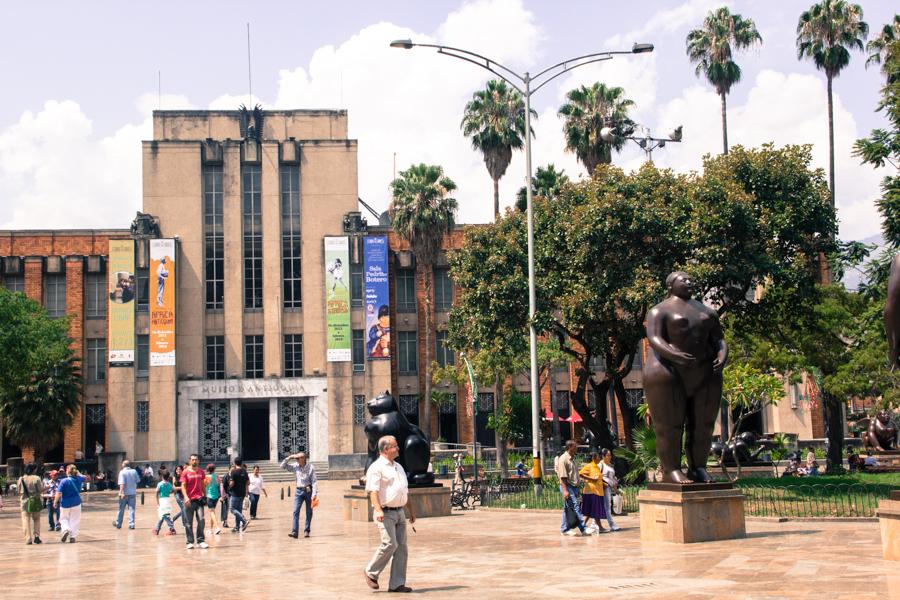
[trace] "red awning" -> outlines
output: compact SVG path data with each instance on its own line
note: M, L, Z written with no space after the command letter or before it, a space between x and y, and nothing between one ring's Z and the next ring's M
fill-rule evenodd
M581 416L575 411L570 415L572 416L564 418L562 417L559 418L560 422L577 423L583 422ZM550 409L544 409L543 419L547 421L552 421L553 417L552 413Z

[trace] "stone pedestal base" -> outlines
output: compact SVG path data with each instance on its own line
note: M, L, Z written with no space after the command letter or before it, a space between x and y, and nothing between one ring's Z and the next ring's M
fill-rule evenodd
M876 451L866 454L875 458L878 467L885 467L900 468L900 451Z
M900 493L892 491L891 500L880 500L876 514L879 520L883 553L883 560L900 561Z
M656 484L654 489L643 490L638 494L641 536L642 541L662 541L678 543L689 543L741 538L746 536L743 494L729 484L701 484L680 486L676 485Z
M416 515L416 519L432 517L447 516L451 515L450 504L450 489L442 485L415 487L409 489L409 497ZM344 520L367 522L373 521L373 510L367 494L362 486L354 485L344 493L343 502L343 516Z

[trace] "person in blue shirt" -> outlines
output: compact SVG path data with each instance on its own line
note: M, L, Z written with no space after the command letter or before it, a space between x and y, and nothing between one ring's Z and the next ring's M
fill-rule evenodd
M69 464L66 468L66 477L60 483L53 500L53 507L60 507L60 523L62 527L62 533L61 542L75 543L79 532L81 513L81 506L80 491L85 480L80 474L74 464Z
M129 508L129 519L128 526L131 530L135 529L136 491L140 481L140 477L135 469L130 466L130 461L124 460L118 477L119 495L119 504L117 517L113 524L117 529L121 528L126 506Z

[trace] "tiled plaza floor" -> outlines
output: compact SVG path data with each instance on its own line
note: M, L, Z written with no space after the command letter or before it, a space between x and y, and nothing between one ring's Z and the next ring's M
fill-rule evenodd
M724 598L731 600L766 598L900 599L900 564L881 560L878 523L748 522L748 539L691 545L641 544L635 516L619 519L624 531L587 538L563 537L558 532L559 514L476 511L416 523L417 534L410 531L410 561L408 583L416 592L434 598ZM26 546L21 535L19 512L9 501L0 515L0 598L14 600L48 595L54 598L223 599L365 598L374 596L363 581L363 568L379 541L373 524L343 522L341 515L341 494L350 482L323 482L311 539L289 539L291 499L281 500L274 485L246 533L213 536L211 549L187 551L180 523L176 537L152 536L156 510L150 492L145 506L138 506L137 530L113 529L115 498L109 493L88 494L79 543L60 545L57 534L45 534L43 546ZM380 581L385 592L387 572Z

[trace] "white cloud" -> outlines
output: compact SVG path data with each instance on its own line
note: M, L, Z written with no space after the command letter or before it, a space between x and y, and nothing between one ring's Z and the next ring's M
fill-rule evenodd
M642 27L623 34L617 34L607 39L603 44L611 49L622 47L635 43L648 42L651 35L661 33L666 34L675 32L689 26L693 27L701 22L710 11L722 6L730 7L732 3L728 1L718 0L690 0L670 9L656 12Z

